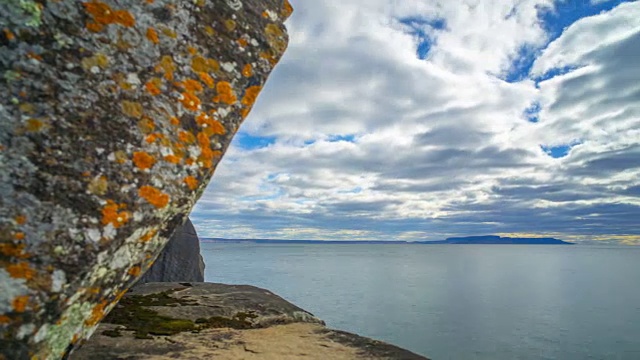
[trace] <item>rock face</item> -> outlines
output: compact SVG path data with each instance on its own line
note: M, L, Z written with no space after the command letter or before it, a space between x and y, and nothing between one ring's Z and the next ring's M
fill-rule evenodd
M77 342L89 336L100 321L159 254L178 224L182 224L213 174L215 168L241 122L246 117L269 74L285 50L288 41L283 22L292 11L286 0L153 0L55 1L8 0L0 2L0 227L0 359L53 359L63 357Z
M202 257L200 253L200 243L195 229L189 218L185 223L177 229L152 266L137 282L136 286L149 282L203 282L205 265Z
M326 329L322 321L307 312L266 290L257 287L208 283L149 283L136 287L127 294L110 314L106 317L90 340L70 356L70 360L147 359L295 359L392 359L425 360L426 358L391 345L345 332Z

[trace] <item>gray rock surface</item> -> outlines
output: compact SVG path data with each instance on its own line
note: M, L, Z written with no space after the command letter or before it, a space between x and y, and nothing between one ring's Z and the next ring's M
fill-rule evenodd
M283 23L293 10L287 0L152 0L102 0L64 1L0 0L0 359L60 359L70 352L75 344L90 336L101 320L153 262L204 191L237 130L251 110L268 77L287 47L288 37Z
M103 321L94 335L79 349L71 354L70 360L149 359L252 359L271 360L294 359L391 359L426 360L422 356L386 343L345 332L328 329L320 319L267 290L247 285L229 285L210 283L148 283L132 289Z
M138 281L136 286L150 282L203 282L205 264L200 252L200 243L195 228L188 218L185 223L178 228L152 266Z

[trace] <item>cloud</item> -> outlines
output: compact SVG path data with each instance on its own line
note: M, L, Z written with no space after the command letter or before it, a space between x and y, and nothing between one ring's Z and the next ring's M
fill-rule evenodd
M607 238L629 243L640 230L635 220L640 212L639 194L640 92L640 3L606 3L582 10L583 18L569 18L566 11L547 0L513 1L407 1L368 0L345 2L292 1L296 11L289 21L290 46L218 169L212 182L191 216L203 237L303 238L308 239L439 239L455 235L497 233L522 233L553 234L572 239ZM572 24L559 33L549 30L567 22Z

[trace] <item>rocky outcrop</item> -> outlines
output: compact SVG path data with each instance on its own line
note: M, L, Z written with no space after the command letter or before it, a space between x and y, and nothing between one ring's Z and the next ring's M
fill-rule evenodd
M345 332L327 329L320 319L266 290L251 286L229 285L209 283L149 283L136 287L127 294L103 322L90 340L71 356L71 360L148 359L295 359L392 359L425 360L424 357L385 343Z
M187 219L184 225L179 226L151 267L137 282L136 286L149 282L203 282L205 264L200 252L200 243L195 229L190 219Z
M152 1L124 0L51 1L9 0L0 2L0 196L0 359L57 359L70 352L76 343L89 336L96 326L159 254L178 224L182 224L212 176L216 166L288 43L283 22L292 10L286 0L156 0Z

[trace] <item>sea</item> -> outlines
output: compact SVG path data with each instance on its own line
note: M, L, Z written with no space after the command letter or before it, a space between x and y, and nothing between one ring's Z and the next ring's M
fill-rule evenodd
M552 359L573 360L597 359L640 360L640 247L625 246L503 245L473 245L285 244L213 243L202 242L202 251L206 265L206 281L234 284L248 284L268 289L322 319L330 327L389 342L435 360L499 359Z

